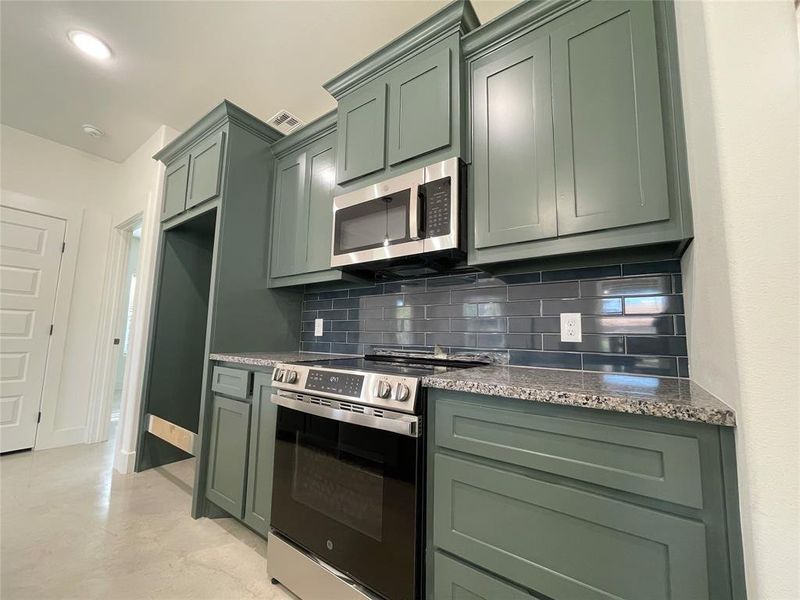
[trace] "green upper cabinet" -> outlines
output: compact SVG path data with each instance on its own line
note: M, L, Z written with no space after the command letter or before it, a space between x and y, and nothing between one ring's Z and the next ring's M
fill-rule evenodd
M389 139L389 164L393 165L449 145L451 140L451 55L453 51L446 43L436 45L391 71L388 77L389 99L388 131Z
M643 0L593 0L561 3L523 3L463 38L462 42L470 76L471 173L469 263L503 269L502 263L572 254L577 255L650 245L669 255L678 252L692 235L690 198L686 184L685 142L682 127L672 3Z
M189 162L189 156L187 155L168 165L164 178L164 184L162 212L162 220L168 219L182 212L185 208L188 184Z
M380 79L352 93L338 103L338 120L340 124L340 131L338 143L338 152L340 159L337 165L337 182L344 182L358 178L384 168L385 158L386 83Z
M220 194L220 190L225 140L225 132L221 131L198 144L191 152L190 157L189 188L186 203L186 209L206 201L215 198Z
M557 233L552 114L550 98L550 48L548 36L534 31L503 47L498 51L475 62L473 66L473 107L474 115L473 150L475 247L480 248L555 237Z
M332 228L333 224L333 199L337 162L336 112L332 112L272 146L277 157L273 203L272 247L270 261L270 287L277 287L321 283L339 280L346 276L338 269L330 268Z
M452 2L438 12L324 85L338 101L338 133L336 183L342 188L338 193L373 183L443 159L463 155L465 90L461 52L461 36L478 26L478 21L470 2Z
M571 12L551 35L559 234L564 235L627 226L670 218L653 6L650 2L599 2L595 1Z

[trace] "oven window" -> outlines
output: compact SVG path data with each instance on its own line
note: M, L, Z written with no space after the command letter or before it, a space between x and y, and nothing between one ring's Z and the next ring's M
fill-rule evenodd
M410 241L409 227L410 189L406 189L393 194L340 209L335 212L335 227L334 250L336 255L362 250L382 247Z
M318 448L319 440L311 440L298 432L292 491L292 499L378 541L382 539L384 477L382 461L375 462L340 451L338 457Z

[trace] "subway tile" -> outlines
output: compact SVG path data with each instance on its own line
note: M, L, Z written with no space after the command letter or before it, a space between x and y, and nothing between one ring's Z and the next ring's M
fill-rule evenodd
M476 285L476 274L468 274L464 275L456 275L440 277L435 277L427 279L427 290L432 291L440 289L459 289L473 287Z
M477 316L477 304L453 304L451 305L430 305L426 307L426 315L428 318L437 317L473 317Z
M306 331L301 333L301 341L306 342L346 342L347 332L343 331L323 331L323 336L315 336L313 330L311 331Z
M348 289L341 289L339 290L323 291L318 294L318 297L320 300L325 299L331 299L344 298L348 297Z
M425 306L404 306L402 307L390 308L384 308L384 317L388 319L396 318L397 319L425 318Z
M509 350L509 363L512 365L581 370L581 353L553 352L543 352L519 350Z
M437 345L444 346L459 346L472 348L476 347L476 333L427 333L425 343L429 346Z
M678 376L686 378L690 377L689 368L688 357L678 357L677 361L678 367Z
M687 350L686 338L682 336L627 336L627 352L630 354L638 354L668 356L687 356Z
M681 267L680 260L676 259L669 260L650 262L630 263L622 265L623 275L625 276L632 275L677 273L681 273Z
M375 308L367 309L361 308L363 309L354 309L348 310L348 320L363 320L369 318L383 318L383 308Z
M683 299L681 295L672 295L669 296L629 297L624 298L624 304L625 314L681 314L684 310Z
M345 309L340 309L338 310L322 310L318 311L317 317L327 320L346 320L348 317L348 311Z
M405 298L405 304L412 305L446 304L450 302L450 291L437 291L433 292L428 292L411 294L407 294Z
M426 332L449 331L449 319L409 320L411 319L369 319L365 321L365 331L372 331L395 332Z
M486 288L481 288L462 290L456 290L452 292L452 303L469 303L492 302L507 301L507 287L488 287Z
M510 285L533 283L539 283L541 280L541 273L537 272L530 273L510 274L492 276L488 274L478 274L477 285L487 287L491 286Z
M502 303L493 302L489 303L483 303L478 305L478 315L482 317L485 316L538 316L541 312L541 301L537 300L525 301Z
M564 282L562 283L546 283L512 286L508 288L508 298L510 301L519 300L525 300L541 298L577 298L579 295L579 286L578 282Z
M378 284L370 287L352 288L349 291L349 297L360 297L374 295L379 295L383 293L383 284Z
M317 319L317 311L313 310L315 311L303 311L301 314L301 320L304 321L313 321L316 317Z
M303 297L303 301L310 301L319 299L319 295L318 293L308 292L304 292Z
M314 300L303 303L303 311L321 310L332 309L332 300L328 299L329 300Z
M387 282L383 284L385 294L394 293L415 293L425 291L426 287L426 279L416 279L418 280L398 281Z
M672 289L673 293L683 293L683 286L682 275L678 274L676 275L672 275Z
M301 351L308 352L318 352L329 353L330 351L331 344L326 342L307 342L303 341L301 344Z
M303 321L301 324L301 332L304 331L313 331L314 329L314 322L313 320L311 321Z
M673 357L638 356L628 355L600 354L583 354L583 369L589 371L595 371L616 372L677 377L677 360Z
M360 298L337 298L333 299L332 308L335 309L345 309L358 308L360 305Z
M559 334L543 336L543 349L555 351L589 352L612 353L625 353L625 338L621 336L587 335L582 335L582 342L562 342Z
M560 317L509 317L508 331L512 333L522 333L526 332L537 333L555 333L560 332Z
M569 312L593 315L618 314L622 314L622 299L618 298L588 298L584 299L556 300L542 300L542 315L557 315L563 312Z
M669 275L652 277L632 277L607 280L589 280L580 282L580 296L585 297L628 296L637 296L670 294L672 285Z
M674 323L674 329L676 335L686 335L686 328L685 317L682 315L673 315Z
M358 331L362 322L354 320L338 320L336 321L331 321L331 329L334 331Z
M496 333L479 333L477 336L477 347L489 349L517 349L542 350L542 340L540 334L518 334Z
M330 350L332 353L345 354L362 354L363 348L360 344L342 343L332 343Z
M580 279L591 279L613 277L619 277L622 273L620 265L609 265L611 266L588 267L547 271L542 272L541 277L541 281L545 282L552 281L560 281Z
M386 344L403 345L421 345L425 344L426 333L401 332L402 333L384 333L383 336L382 343Z
M503 318L473 318L459 319L455 318L450 320L450 330L454 332L503 332L507 331L507 319Z
M642 315L638 316L582 316L582 329L583 333L612 334L664 334L668 335L674 333L672 316L661 316Z
M350 343L373 344L379 344L382 340L382 333L378 332L347 332L347 342Z
M387 295L367 296L360 298L360 307L364 308L391 307L404 306L404 296L401 294L394 294L392 295Z

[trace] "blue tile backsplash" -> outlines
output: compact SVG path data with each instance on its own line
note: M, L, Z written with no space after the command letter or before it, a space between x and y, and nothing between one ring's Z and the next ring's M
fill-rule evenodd
M537 272L494 277L483 273L449 275L318 292L308 291L304 296L301 348L305 351L366 354L379 348L432 349L435 344L453 351L482 350L508 353L509 364L593 371L618 372L679 377L689 377L680 260L668 260ZM582 312L583 342L560 342L560 312ZM314 337L314 318L325 318L322 337Z

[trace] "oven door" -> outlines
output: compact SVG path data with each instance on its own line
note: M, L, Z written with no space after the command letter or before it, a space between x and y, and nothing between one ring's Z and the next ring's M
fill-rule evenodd
M339 196L334 199L334 210L331 267L344 266L417 254L425 250L420 228L419 186L424 182L424 169L419 169L392 179Z
M423 437L414 437L321 416L322 407L316 406L314 415L278 405L271 525L274 530L374 592L393 600L418 598L421 590L422 498L424 477L422 457Z

